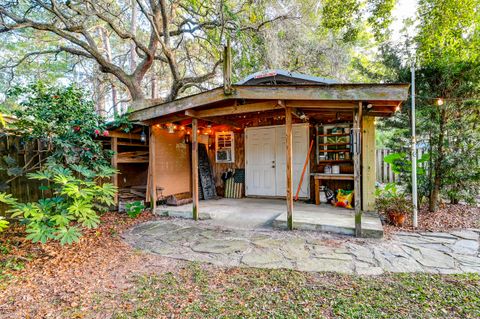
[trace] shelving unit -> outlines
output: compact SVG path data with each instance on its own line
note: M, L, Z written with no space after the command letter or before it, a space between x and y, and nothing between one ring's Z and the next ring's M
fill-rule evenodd
M343 124L316 126L317 140L317 155L316 153L317 164L340 163L347 163L352 162L350 143L351 138L349 133L344 131L350 129L350 123L341 123Z

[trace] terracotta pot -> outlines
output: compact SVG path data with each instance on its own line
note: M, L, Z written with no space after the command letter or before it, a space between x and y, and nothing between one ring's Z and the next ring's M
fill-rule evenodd
M388 211L387 213L390 223L398 227L402 227L405 222L407 214L405 213L393 211Z

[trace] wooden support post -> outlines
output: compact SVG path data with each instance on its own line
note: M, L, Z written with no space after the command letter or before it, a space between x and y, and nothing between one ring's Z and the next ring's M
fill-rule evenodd
M157 201L156 182L156 164L155 157L156 140L154 132L154 127L150 125L149 144L149 185L150 191L149 190L150 199L150 203L153 212L156 208Z
M287 217L287 223L288 229L293 230L293 167L293 159L292 161L293 153L292 125L292 112L290 108L286 107L285 110L286 118L285 122L286 134L286 179L287 183L286 188Z
M362 168L362 211L375 211L375 193L376 171L375 134L375 124L374 122L375 118L370 116L362 116L362 123L361 127L362 135L362 152L361 156Z
M111 140L111 150L114 152L111 159L111 165L114 169L118 170L118 138L116 137L112 137ZM112 184L116 187L118 187L118 172L116 172L112 177ZM114 197L115 205L117 208L118 206L118 188L117 190Z
M353 135L354 155L354 188L355 210L355 237L362 237L362 208L361 197L362 195L361 186L361 130L360 126L362 115L362 102L359 102L358 108L354 112Z
M193 198L192 209L193 219L198 221L198 213L199 191L199 186L198 163L198 132L197 134L198 126L198 121L195 117L192 120L192 200Z

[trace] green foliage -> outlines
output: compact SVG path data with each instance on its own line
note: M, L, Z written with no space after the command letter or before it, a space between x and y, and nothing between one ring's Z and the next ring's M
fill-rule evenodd
M105 125L102 118L97 115L92 101L87 99L84 92L75 86L61 87L49 86L42 82L37 82L31 85L13 88L7 92L8 103L14 105L12 112L19 120L11 124L11 129L15 130L27 140L39 139L49 151L49 160L54 161L63 166L68 166L72 164L80 164L97 173L109 165L109 153L103 150L100 142L94 138L105 133Z
M410 153L408 154L404 152L397 153L392 153L384 157L384 161L389 164L392 169L393 173L399 174L400 179L405 186L407 192L411 194L412 185L411 183L412 165ZM426 168L430 159L430 153L423 153L421 157L417 159L417 189L418 193L419 203L422 203L424 198L428 196L429 192L430 182L429 182L427 173Z
M377 188L376 193L376 207L379 212L385 213L392 212L411 213L413 209L413 206L410 198L407 197L405 193L400 191L395 183L387 183L382 190L382 188Z
M126 204L126 212L128 216L132 218L136 218L141 214L144 209L144 204L140 201L133 201L135 202L130 202Z
M2 216L0 216L0 232L4 231L7 227L8 229L9 222Z
M98 184L99 177L94 175L86 168L77 165L78 173L67 168L49 165L44 170L28 174L28 178L42 181L50 197L41 199L36 202L24 203L19 202L9 194L0 193L0 202L6 204L12 208L8 211L13 218L18 217L26 225L27 239L37 242L45 243L49 240L58 240L62 244L70 244L79 240L82 228L96 228L100 221L99 217L94 209L94 205L113 205L116 189L111 183Z
M480 63L479 55L480 35L480 2L476 0L463 1L445 0L420 0L419 4L418 23L418 33L416 37L407 37L404 46L384 47L384 62L397 74L388 81L410 82L409 66L401 62L407 60L412 61L413 47L416 55L416 107L417 141L431 156L421 165L426 169L425 174L419 175L419 194L430 197L430 210L436 210L440 197L449 198L454 204L460 200L474 201L480 187L480 142L480 130L478 126L480 119ZM394 133L386 143L390 148L403 153L409 144L411 114L407 106L393 118L386 120L380 125L380 129L390 130ZM409 188L410 182L409 171L402 169L405 182ZM441 97L445 103L439 105L436 101ZM403 168L409 167L408 161L403 161Z

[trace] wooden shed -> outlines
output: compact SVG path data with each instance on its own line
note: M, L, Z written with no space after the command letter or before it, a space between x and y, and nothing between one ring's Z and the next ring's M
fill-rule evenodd
M239 197L276 198L285 199L288 227L292 230L295 219L293 208L294 197L319 205L326 188L333 191L341 189L354 191L355 223L356 235L361 233L361 212L374 210L375 172L375 117L389 117L400 108L403 101L407 100L409 84L369 84L337 83L331 80L274 70L253 75L236 85L230 85L154 106L134 109L130 116L131 120L149 125L149 179L148 192L154 206L157 202L159 188L163 198L180 194L190 194L193 201L192 215L196 220L203 207L198 198Z

